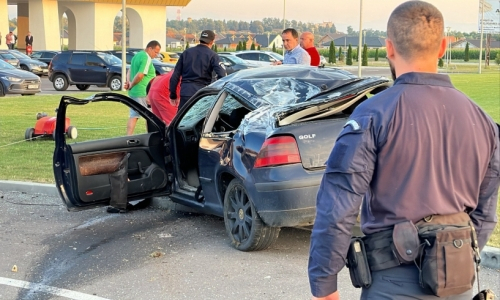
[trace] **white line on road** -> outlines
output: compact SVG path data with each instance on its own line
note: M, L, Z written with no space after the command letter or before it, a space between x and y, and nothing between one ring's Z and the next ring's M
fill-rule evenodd
M108 300L107 298L97 297L99 296L90 295L78 292L54 287L41 284L33 283L25 281L6 278L0 276L0 285L6 285L30 290L30 292L38 292L49 293L58 296L65 297L70 299L81 300Z

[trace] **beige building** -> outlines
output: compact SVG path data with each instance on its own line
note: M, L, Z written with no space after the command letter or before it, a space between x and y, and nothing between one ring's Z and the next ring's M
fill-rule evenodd
M61 36L61 30L60 21L65 13L68 19L68 49L103 50L113 49L113 26L115 17L122 9L122 0L0 0L0 34L2 38L0 49L6 49L5 36L8 32L9 24L8 19L8 5L17 5L17 28L18 42L17 46L20 50L25 48L25 37L29 30L34 37L33 50L60 50ZM158 40L161 44L165 42L166 6L186 6L191 0L126 0L126 15L130 24L129 41L129 47L142 48L151 40Z

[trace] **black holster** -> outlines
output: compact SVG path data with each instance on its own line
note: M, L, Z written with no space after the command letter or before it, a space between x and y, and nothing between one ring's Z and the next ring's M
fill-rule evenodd
M126 210L128 202L127 195L128 197L128 159L130 155L128 152L120 162L117 170L109 175L111 188L110 195L110 206L120 209Z
M347 262L346 264L349 270L351 281L354 287L359 288L363 287L367 288L371 286L372 280L370 268L368 262L364 244L362 239L359 237L355 237L351 239L349 249L347 255Z

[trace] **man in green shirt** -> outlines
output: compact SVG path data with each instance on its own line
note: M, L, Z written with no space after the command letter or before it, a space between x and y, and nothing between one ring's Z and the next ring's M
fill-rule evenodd
M146 107L148 106L146 88L150 80L156 76L152 60L157 56L161 49L159 42L155 40L148 42L145 50L138 53L132 58L131 65L127 73L127 80L124 86L124 88L128 90L129 97ZM130 109L130 116L127 125L127 135L132 135L134 131L137 121L140 116L135 110Z

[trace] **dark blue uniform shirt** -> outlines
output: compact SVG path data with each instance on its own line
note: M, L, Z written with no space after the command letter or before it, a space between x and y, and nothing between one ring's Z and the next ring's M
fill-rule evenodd
M407 220L417 221L431 214L450 214L468 210L477 230L480 248L484 247L497 221L496 210L500 177L500 150L499 129L492 119L473 102L453 87L447 75L428 73L409 73L399 76L392 87L366 100L356 108L341 132L330 155L317 197L317 214L311 237L311 244L308 270L312 295L325 296L337 290L337 274L344 266L352 230L361 206L361 228L364 235L391 228L394 224Z
M186 49L181 55L176 65L170 81L170 86L177 86L181 76L182 76L180 96L186 97L190 97L196 93L200 89L210 84L212 80L212 73L214 70L218 77L219 78L226 76L226 72L221 63L217 54L205 45L200 44L194 47ZM170 99L177 99L179 95L177 95L175 89L170 89Z

